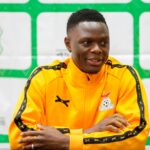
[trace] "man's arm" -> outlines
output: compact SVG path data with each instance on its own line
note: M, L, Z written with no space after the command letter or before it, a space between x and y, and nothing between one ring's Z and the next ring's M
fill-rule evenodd
M22 132L21 134L22 138L18 141L19 143L24 144L23 149L27 150L32 148L32 144L34 144L34 148L39 149L44 149L42 150L50 149L55 150L53 149L62 150L69 150L69 148L70 140L68 135L64 135L53 127L47 126L37 125L37 126L39 130L37 131L32 131ZM84 133L89 133L106 131L110 131L118 133L129 125L125 118L122 116L118 114L115 114L103 120L97 124L92 127L88 129L84 130Z
M118 133L112 132L114 131L109 131L97 132L75 136L74 135L70 135L70 150L79 149L84 149L89 150L93 149L96 150L101 149L110 150L119 150L117 149L125 150L127 149L132 150L145 150L145 146L146 142L149 132L149 122L147 98L141 79L133 68L129 67L125 72L120 82L120 89L118 97L118 102L116 106L116 113L121 114L127 120L130 125L129 125ZM78 146L77 144L73 143L78 143Z
M45 87L44 77L42 73L40 72L41 68L36 68L38 69L35 69L27 81L25 86L20 95L17 103L9 129L9 138L10 146L11 150L21 150L22 148L22 144L19 144L18 141L21 137L21 132L24 132L30 130L36 130L37 128L37 124L40 123L45 124L44 113L44 98L45 100L44 93L43 95L45 89L42 87Z
M137 149L144 150L146 140L148 135L149 129L149 123L146 94L140 79L138 77L134 81L130 74L124 74L130 77L125 81L126 77L124 77L120 84L121 88L120 93L118 99L118 103L116 107L116 113L120 114L127 121L121 121L121 119L118 115L119 119L122 123L121 126L118 122L114 122L111 117L109 119L110 123L104 120L105 123L100 122L94 126L89 129L82 131L82 129L67 129L68 135L63 135L60 131L57 139L54 134L57 129L49 127L52 132L43 132L48 134L51 138L50 139L46 138L46 140L55 140L48 143L55 143L59 142L63 145L64 142L64 147L68 146L69 142L69 150L82 150L87 149L91 150L92 149L96 150L101 149L109 149L113 150L120 149L124 150L128 147L129 150L133 150ZM34 109L34 113L29 109L23 113L26 113L22 119L28 124L28 129L24 126L20 126L20 129L16 126L13 120L10 127L10 132L9 136L11 145L13 150L21 150L24 142L17 142L25 136L24 134L32 134L32 132L25 132L32 129L37 129L36 125L40 122L43 124L45 124L44 120L38 120L43 118L44 113L38 109ZM35 107L42 107L42 100L41 95L38 90L37 97L28 97L28 101L31 98L31 103L34 99L39 101L34 102ZM23 101L19 102L17 107L21 107L20 106ZM105 125L106 131L102 129L102 125ZM120 131L116 133L117 130L114 130L115 126ZM19 112L17 108L15 116ZM64 128L60 128L61 131L65 131ZM20 137L21 132L25 133ZM31 143L26 142L31 147ZM59 138L64 140L60 141L58 140ZM53 133L52 130L56 130ZM33 84L31 85L36 88ZM131 125L126 125L129 123ZM42 132L46 130L41 130ZM67 140L69 136L69 141ZM38 131L37 135L40 132Z
M124 123L125 127L117 133L112 130L103 131L99 132L97 131L102 128L102 123L100 122L86 131L85 129L83 134L78 134L74 135L70 134L70 150L90 150L94 149L95 150L101 149L110 150L119 150L117 149L126 150L126 149L133 150L145 150L145 147L146 141L148 137L150 126L149 122L148 107L148 103L147 98L143 84L138 74L133 68L129 66L127 70L124 73L120 82L120 88L118 96L118 102L116 106L116 113L121 115L128 122ZM117 125L115 127L119 125L115 123L113 123Z

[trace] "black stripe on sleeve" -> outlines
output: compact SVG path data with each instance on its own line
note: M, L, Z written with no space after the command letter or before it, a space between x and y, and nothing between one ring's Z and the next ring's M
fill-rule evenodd
M137 102L139 107L140 113L140 121L139 126L135 127L132 131L128 131L121 135L116 135L104 137L98 138L88 137L90 138L84 138L83 140L84 144L101 144L113 142L120 141L124 140L128 138L133 137L139 134L146 126L146 121L144 115L144 105L142 96L141 89L138 77L134 69L130 66L118 64L112 64L110 60L107 64L112 66L111 67L111 68L118 67L118 68L127 67L128 70L130 71L134 78L136 83Z
M47 69L47 70L51 69L56 70L60 70L62 68L66 69L67 67L67 65L66 64L62 62L63 63L57 64L59 65L49 66L42 66L37 68L31 75L28 79L26 85L24 89L24 98L22 103L17 114L14 119L14 121L17 126L21 131L34 130L33 128L29 128L28 126L24 124L21 118L21 116L26 107L27 101L27 92L30 86L31 81L35 75L36 76L42 69ZM63 133L70 132L66 128L62 129L59 131Z
M62 133L64 134L69 133L70 133L70 129L68 128L55 128L58 130Z

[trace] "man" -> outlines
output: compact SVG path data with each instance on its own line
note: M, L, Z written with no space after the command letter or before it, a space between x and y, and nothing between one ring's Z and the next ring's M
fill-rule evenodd
M72 14L69 19L67 25L67 36L64 40L67 48L71 54L71 58L67 58L64 62L55 61L50 65L38 67L38 68L34 70L27 82L25 87L19 99L14 116L10 126L9 135L11 149L16 150L24 149L25 150L37 149L44 150L127 150L144 150L149 130L149 123L147 103L147 99L142 82L137 72L130 66L122 64L114 58L109 56L109 32L108 27L104 18L100 13L94 10L87 9L83 9Z

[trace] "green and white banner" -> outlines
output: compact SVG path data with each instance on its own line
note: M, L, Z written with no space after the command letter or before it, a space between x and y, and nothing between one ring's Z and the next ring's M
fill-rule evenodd
M92 8L102 12L105 17L109 27L110 33L110 54L114 56L124 63L134 66L140 74L145 85L150 105L150 47L149 43L150 35L150 0L78 0L0 0L0 107L0 150L9 150L8 129L14 108L18 98L19 94L31 72L36 66L49 63L55 59L63 59L69 55L63 42L66 34L66 25L67 19L72 12L84 8ZM150 136L147 142L147 150L150 150Z

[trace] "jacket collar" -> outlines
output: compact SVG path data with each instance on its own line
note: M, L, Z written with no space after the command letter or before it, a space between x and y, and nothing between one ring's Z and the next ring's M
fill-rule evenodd
M91 85L96 84L102 80L103 80L104 76L105 73L106 75L106 65L104 64L100 71L98 73L94 74L88 74L81 71L75 64L72 59L73 58L69 58L68 61L67 69L66 72L67 70L67 75L69 79L73 84L82 85L91 84Z

